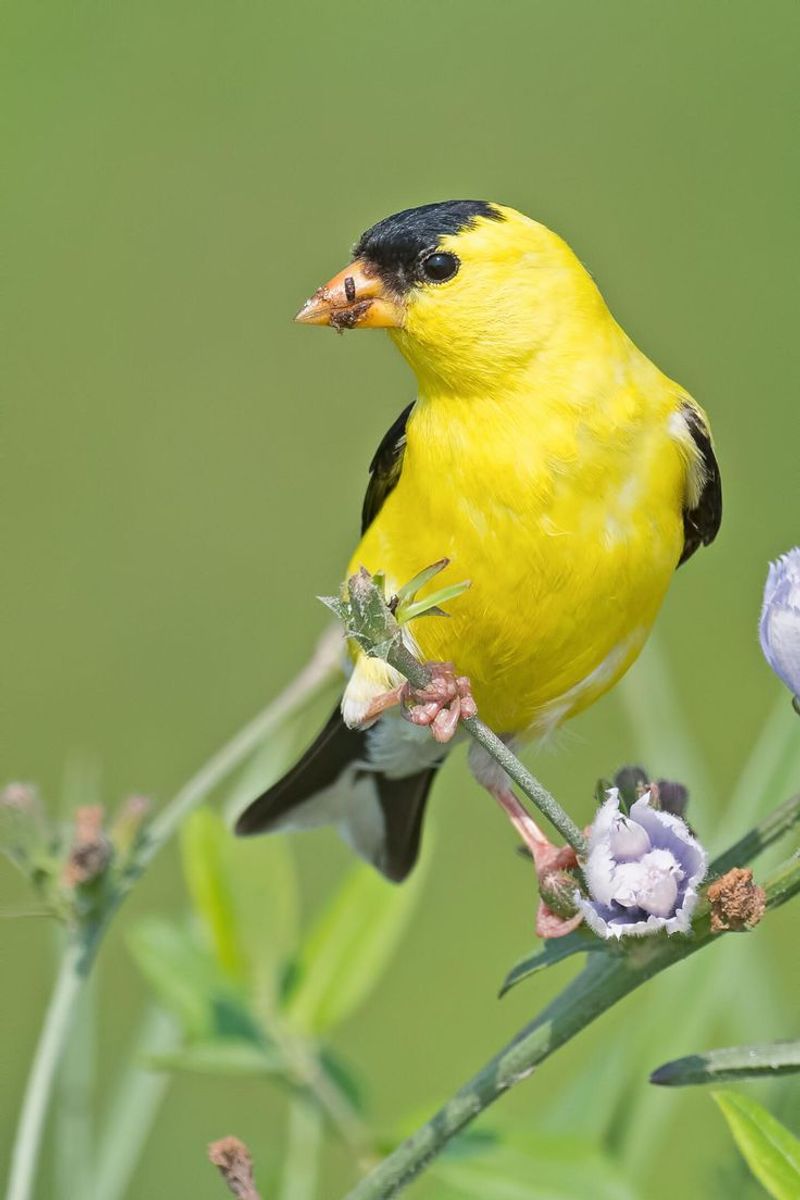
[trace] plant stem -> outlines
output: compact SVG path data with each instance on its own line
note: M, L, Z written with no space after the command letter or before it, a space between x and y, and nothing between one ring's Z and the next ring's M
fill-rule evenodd
M72 1200L76 1197L94 1197L96 1193L94 1182L95 1141L93 1135L93 1107L97 1046L97 1023L94 981L90 978L76 1007L75 1015L56 1081L54 1155L55 1190L58 1200Z
M275 1021L270 1024L269 1031L281 1047L286 1060L290 1067L294 1081L299 1088L305 1089L346 1145L352 1150L360 1167L364 1170L371 1169L376 1163L371 1134L349 1099L327 1074L305 1041L294 1036L281 1024Z
M29 1200L32 1193L40 1144L56 1073L74 1017L76 1005L112 916L159 850L175 832L183 818L252 754L266 736L289 716L299 711L338 667L340 639L336 630L328 630L322 637L308 666L286 689L206 763L173 798L151 824L128 869L124 872L97 923L72 931L64 949L56 981L30 1071L13 1150L7 1200Z
M55 984L42 1027L29 1075L18 1124L17 1134L13 1148L7 1200L31 1200L39 1149L57 1068L75 1015L76 1003L85 983L93 956L91 939L73 933L63 948Z
M121 1200L140 1161L143 1149L171 1082L169 1073L149 1069L145 1064L147 1057L164 1053L175 1048L179 1042L179 1031L174 1018L154 1005L147 1009L132 1045L126 1065L115 1085L114 1092L107 1106L107 1117L96 1152L95 1194L98 1200Z
M311 1101L298 1096L291 1101L289 1108L288 1144L283 1170L280 1200L314 1200L316 1193L322 1130L322 1123L320 1114Z
M584 835L552 795L527 769L503 741L477 716L462 720L462 725L472 738L486 750L520 788L525 795L564 837L580 857L586 857L587 845ZM398 640L387 653L387 661L417 688L424 688L431 680L431 672Z
M345 1200L388 1200L412 1181L450 1140L497 1099L528 1076L542 1062L624 996L666 968L725 935L712 935L707 906L696 919L693 937L653 938L628 947L624 956L592 956L587 966L547 1008L484 1066L455 1096L351 1191ZM768 909L778 907L800 891L800 857L795 855L772 875L765 885Z

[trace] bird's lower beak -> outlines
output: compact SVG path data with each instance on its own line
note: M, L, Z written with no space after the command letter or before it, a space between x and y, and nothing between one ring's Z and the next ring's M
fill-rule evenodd
M296 322L314 325L330 326L338 331L355 328L397 328L403 324L404 312L402 305L389 294L381 280L362 260L357 259L315 292L295 316Z

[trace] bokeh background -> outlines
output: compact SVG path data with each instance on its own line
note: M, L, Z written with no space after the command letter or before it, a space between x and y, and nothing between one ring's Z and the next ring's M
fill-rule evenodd
M759 655L754 629L767 560L800 540L797 299L798 91L800 12L794 0L729 4L606 0L337 4L144 0L138 4L7 0L0 13L3 432L3 776L36 780L55 803L70 761L97 762L109 803L135 789L161 800L299 669L326 617L314 596L336 587L353 542L369 457L413 390L411 375L383 335L336 337L290 324L305 295L342 265L359 231L390 211L436 199L483 196L514 205L558 229L588 265L621 323L645 351L697 397L711 415L726 487L722 537L677 576L658 626L658 648L636 667L627 685L573 725L558 750L532 760L549 788L587 819L595 776L646 754L650 771L687 776L694 789L694 822L715 846L734 836L725 808L779 689ZM426 892L411 931L368 1005L337 1034L337 1047L366 1078L377 1123L438 1103L570 975L534 981L498 1004L495 988L511 963L532 946L532 882L499 815L455 760L442 775L431 810ZM784 909L759 934L757 971L742 938L717 951L721 974L692 961L635 996L506 1099L495 1118L538 1130L609 1118L603 1080L630 1037L640 1046L619 1121L619 1141L642 1138L632 1177L650 1198L711 1194L734 1153L707 1094L648 1091L647 1072L665 1057L720 1042L713 1018L698 1046L681 1033L701 999L725 1017L744 1005L752 1041L787 1035L798 986L795 913ZM202 1152L208 1139L234 1130L251 1141L263 1162L280 1143L281 1097L254 1082L178 1078L135 1178L132 1197L222 1194ZM16 1111L52 973L52 931L40 920L2 921L3 982L0 1161L6 1162ZM138 888L101 955L99 1105L147 990L126 952L125 930L142 912L180 911L185 896L173 848ZM349 861L334 835L323 832L295 841L308 917L316 911ZM661 711L664 668L693 748L669 721L648 745L636 710ZM329 1152L322 1196L337 1196L350 1176L344 1155ZM8 907L25 905L25 887L3 867L0 883Z

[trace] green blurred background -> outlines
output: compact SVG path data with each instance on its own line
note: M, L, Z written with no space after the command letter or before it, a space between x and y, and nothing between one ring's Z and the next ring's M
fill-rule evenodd
M161 799L296 672L326 618L314 595L335 588L353 543L369 455L412 392L412 378L383 335L339 338L292 326L290 317L311 290L345 262L350 243L372 221L405 206L452 197L486 197L514 205L558 229L594 274L622 325L662 368L685 385L710 412L727 490L722 538L677 576L657 631L697 753L689 762L666 728L650 770L689 774L697 827L718 845L740 830L725 827L726 800L779 688L760 658L754 631L767 560L800 540L798 516L797 95L800 13L796 3L580 2L280 4L7 0L0 12L0 90L3 128L2 253L4 561L4 776L36 780L53 799L75 754L97 759L109 802L134 789ZM435 857L414 928L368 1006L339 1033L336 1045L366 1076L376 1118L387 1123L414 1106L424 1110L445 1096L555 990L561 978L532 982L498 1004L495 989L508 966L532 945L532 880L497 812L455 760L437 784L426 850ZM132 1196L219 1196L222 1188L202 1159L205 1141L235 1129L263 1158L280 1139L280 1099L252 1082L178 1079L138 1172ZM647 1104L659 1133L636 1175L647 1196L706 1195L730 1144L706 1094L648 1093L646 1072L664 1058L662 1033L676 1054L703 1048L681 1040L681 1023L715 979L688 963L676 971L669 1029L648 1031L627 1105ZM0 924L4 984L0 1161L5 1162L23 1082L52 973L52 933L41 921ZM558 749L535 760L541 777L581 818L588 818L594 777L646 752L628 716L638 697L655 704L646 657L626 688L575 723ZM656 981L518 1089L496 1115L533 1129L546 1126L555 1099L593 1067L590 1110L606 1117L602 1073L631 1031L646 1026L664 980ZM101 1092L146 994L122 936L138 913L181 909L183 887L172 848L138 888L101 955ZM786 1035L798 980L792 912L781 912L757 935L769 972L756 992L719 988L720 1014L745 997L752 1041ZM349 861L334 835L322 831L296 842L310 915ZM321 1195L336 1196L349 1176L344 1155L331 1154ZM4 868L0 882L8 906L25 903L24 886Z

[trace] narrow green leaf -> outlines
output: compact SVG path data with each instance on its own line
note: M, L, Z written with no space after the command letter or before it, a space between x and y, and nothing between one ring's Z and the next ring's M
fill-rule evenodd
M212 1022L211 998L219 986L219 972L217 966L203 949L198 946L187 931L162 918L150 917L140 921L129 934L128 942L131 953L162 1005L177 1017L189 1037L200 1037L209 1033Z
M225 973L238 982L244 978L245 955L239 939L226 845L232 838L222 819L215 811L207 807L198 809L189 815L181 830L180 841L184 874L189 894L217 960Z
M346 1062L336 1053L328 1047L322 1047L319 1052L319 1063L322 1069L339 1091L343 1093L354 1110L361 1116L365 1116L365 1104L364 1089L362 1081L356 1074L351 1064Z
M735 1092L722 1091L711 1093L723 1114L739 1149L755 1177L775 1200L797 1200L800 1195L800 1141L761 1105L751 1098Z
M183 1048L162 1054L150 1056L147 1061L152 1070L190 1072L229 1076L265 1076L283 1072L284 1065L278 1053L270 1048L260 1048L250 1041L241 1041L233 1039L210 1039L191 1043Z
M577 1197L590 1197L594 1200L634 1200L634 1192L612 1160L594 1146L577 1139L558 1136L551 1138L498 1130L494 1140L485 1144L483 1154L477 1145L469 1155L441 1157L429 1170L439 1184L443 1184L464 1200L541 1200L573 1200Z
M348 874L339 890L326 907L304 941L300 951L286 1003L286 1011L293 1024L303 1031L318 1034L330 1029L357 1008L377 981L393 954L409 922L422 889L423 875L419 869L411 883L398 888L384 881L372 867L358 866Z
M409 581L398 589L397 594L398 602L413 597L421 588L449 565L450 559L445 557L423 569Z
M500 997L504 996L510 989L523 980L578 953L587 952L608 952L609 946L600 939L588 934L581 928L561 938L546 940L541 950L520 960L511 970L504 981L499 993Z
M259 1003L273 1009L276 1005L282 977L287 963L296 951L299 934L299 897L293 853L286 837L274 836L265 838L232 840L229 848L235 918L241 946L245 956L250 992Z
M441 589L422 599L401 606L397 612L397 618L400 623L404 623L434 611L439 615L449 615L441 610L440 606L449 600L458 597L471 587L471 581L465 580Z
M765 1076L771 1077L800 1072L800 1041L787 1041L760 1045L731 1047L683 1057L664 1064L651 1074L649 1082L663 1086L686 1086Z

